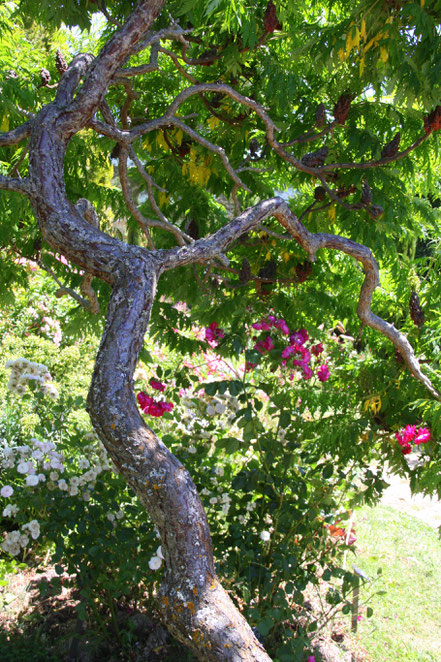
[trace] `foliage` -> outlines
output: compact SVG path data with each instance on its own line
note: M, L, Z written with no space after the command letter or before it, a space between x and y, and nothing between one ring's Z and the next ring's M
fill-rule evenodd
M150 378L166 383L169 407L150 408L149 422L190 471L204 500L210 522L219 572L247 617L279 660L301 659L307 638L317 625L302 610L304 589L325 571L342 583L337 603L344 604L352 579L337 567L342 541L332 539L330 526L345 518L349 501L374 501L384 488L382 464L411 479L412 489L441 494L440 462L441 408L406 371L389 340L360 325L355 312L363 276L350 257L322 249L312 264L297 244L287 242L274 218L238 239L229 252L226 272L216 261L162 274L151 323L152 341L146 341L136 387L152 396ZM169 221L194 239L216 231L241 209L281 192L310 231L339 234L370 247L381 266L382 281L372 304L379 316L406 333L439 391L441 266L438 108L441 101L440 79L439 2L278 2L271 19L267 0L168 2L167 10L192 31L187 41L166 39L157 55L159 69L128 84L111 86L106 97L108 108L126 130L161 116L181 91L195 83L226 83L267 109L278 130L278 138L301 163L325 154L325 162L343 164L323 177L335 195L329 197L317 180L268 149L264 124L249 107L220 92L195 93L183 102L176 114L187 125L154 127L134 143L128 166L129 187L143 217ZM6 314L0 325L5 360L21 356L46 365L61 393L60 401L49 404L37 389L20 399L6 392L6 374L0 366L0 396L5 405L1 431L3 448L13 448L6 474L21 507L6 527L40 522L42 540L61 572L71 574L82 594L81 610L93 610L96 597L113 614L116 601L155 593L161 561L154 532L130 490L112 470L97 440L85 439L90 432L83 407L97 335L102 331L102 318L59 296L69 288L79 291L84 274L42 240L29 202L0 190L0 298ZM99 3L71 0L62 3L21 0L0 6L0 130L11 130L52 100L56 89L42 80L42 67L57 81L55 54L59 48L67 60L84 48L96 54L136 5L130 0L112 2L113 22L99 22ZM126 208L123 192L114 177L120 145L85 128L70 140L65 161L66 192L72 203L84 196L93 203L105 232L145 247L148 241ZM262 328L251 328L271 315L322 344L325 358L292 363L301 352L286 353L283 326L271 327L271 344ZM393 434L411 423L431 429L431 441L420 448L420 463L411 470ZM0 173L26 176L28 167L27 147L1 147ZM38 449L48 457L34 460L64 467L39 466L45 479L32 486L15 469ZM172 248L175 238L159 226L149 229L156 248ZM237 188L212 145L220 145L245 185ZM408 300L417 293L426 317L421 327L413 324ZM370 168L353 165L383 158L399 144L410 153ZM148 65L154 53L151 47L132 56L127 66ZM111 289L95 278L92 283L104 312ZM170 19L163 13L154 28L167 28ZM147 178L154 177L154 193L142 190ZM80 473L92 456L97 468ZM29 439L57 445L44 450ZM37 263L57 281L35 272ZM298 629L293 636L291 616L294 610ZM150 563L147 578L140 571Z

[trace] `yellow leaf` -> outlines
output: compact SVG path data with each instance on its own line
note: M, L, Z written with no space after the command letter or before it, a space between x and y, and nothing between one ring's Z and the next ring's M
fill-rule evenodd
M380 47L380 60L384 63L388 61L389 55L388 51L384 47Z
M168 201L169 197L166 193L166 192L162 191L164 192L160 192L159 197L159 205L162 206L166 205Z
M361 22L360 35L364 41L365 40L366 40L367 35L366 28L366 23L364 19L363 18Z
M374 415L378 414L381 409L382 403L380 396L375 395L367 399L366 400L364 404L364 410L366 411L370 410Z
M165 151L169 151L170 149L166 141L162 132L158 132L158 134L156 136L156 141L159 146Z
M289 252L287 251L286 251L282 253L282 258L284 262L288 262L291 256Z
M177 130L174 135L175 140L178 146L179 146L182 144L183 136L183 132L181 129L177 129Z
M272 256L270 251L268 251L265 256L265 261L269 261L270 260Z
M1 123L0 128L1 131L9 131L9 117L5 116L4 116Z
M420 0L420 4L422 8L425 6L425 0Z
M348 57L353 47L353 42L354 44L352 37L352 29L350 29L347 35L346 40L346 48L345 46L346 53L346 57Z
M221 122L217 117L213 116L212 116L208 119L207 123L210 128L213 129L217 128L221 123Z
M364 71L365 67L365 65L364 56L360 59L359 70L359 74L361 77Z
M328 211L328 216L332 223L333 222L336 220L336 211L335 204L332 204Z
M341 48L338 52L338 56L341 61L344 61L346 58L347 57L343 48Z

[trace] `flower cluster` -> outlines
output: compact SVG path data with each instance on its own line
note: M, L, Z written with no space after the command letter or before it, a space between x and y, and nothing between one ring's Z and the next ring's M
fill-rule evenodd
M172 410L175 405L171 402L167 402L163 400L159 401L156 400L142 391L137 394L137 400L143 412L154 417L162 417L164 413ZM161 392L165 390L166 386L153 378L149 382L152 388Z
M48 395L54 399L58 397L58 392L56 388L51 382L52 379L48 369L45 365L32 362L25 358L19 358L14 360L6 362L5 367L11 370L11 374L8 383L8 388L10 391L21 395L25 393L27 387L32 383L37 385L45 395Z
M283 318L277 318L273 315L269 315L259 322L253 323L252 328L258 331L268 331L276 329L280 331L284 336L288 336L288 343L283 349L281 354L282 360L282 366L287 367L289 358L293 358L292 365L301 369L304 379L310 379L313 375L313 371L310 364L313 355L318 358L324 349L320 342L308 348L306 344L310 341L307 329L300 329L294 332L290 330L286 322ZM275 343L274 339L271 335L267 335L264 339L257 339L257 337L252 337L255 341L254 349L263 355L275 348ZM319 381L326 382L329 378L330 374L328 366L325 362L317 368L317 376ZM254 368L255 364L247 362L246 369L250 370Z
M222 339L225 335L224 331L220 328L216 322L212 322L209 327L205 329L205 339L210 343L216 342Z
M58 346L60 345L62 338L62 333L59 321L49 317L44 316L41 321L40 331L46 335L52 338L53 342Z
M415 425L408 425L395 434L395 436L401 448L402 453L405 455L411 453L411 442L417 445L427 443L431 437L430 431L426 428L420 428L417 430Z
M16 557L20 552L21 548L26 548L29 543L29 536L26 534L29 533L32 539L35 540L40 536L40 526L38 521L34 519L22 526L20 531L18 529L7 533L5 539L1 545L2 550Z

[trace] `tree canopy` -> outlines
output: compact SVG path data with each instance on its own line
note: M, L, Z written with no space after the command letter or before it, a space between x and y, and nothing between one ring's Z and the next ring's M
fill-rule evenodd
M197 623L214 648L205 653L194 639L191 645L202 659L269 659L216 581L205 514L189 475L140 418L133 392L133 374L148 326L163 343L183 352L199 346L186 332L193 324L229 327L231 342L218 352L242 354L248 333L243 326L272 313L323 340L336 330L354 343L338 369L347 386L319 396L305 385L301 396L322 424L322 452L330 435L347 461L361 451L351 445L355 428L366 431L370 440L398 429L413 410L438 436L441 432L439 353L440 326L439 137L441 118L440 2L363 1L358 2L174 1L113 2L73 0L62 2L21 0L0 5L0 65L0 238L2 303L11 303L11 283L25 284L29 276L24 259L34 261L57 282L59 295L70 294L69 334L80 336L87 328L103 334L88 402L92 422L117 467L141 499L161 532L167 567L162 606L174 632L187 642ZM176 616L170 602L182 590L189 604L188 581L202 593L195 613ZM433 471L440 453L436 447L418 479L423 487L438 488ZM165 478L165 501L145 486L159 470ZM225 617L236 624L230 637L215 626ZM171 525L166 516L180 507L185 525ZM324 413L337 411L330 430ZM194 550L202 544L203 561L194 558ZM200 530L188 524L196 518L202 522ZM232 647L232 658L218 647Z

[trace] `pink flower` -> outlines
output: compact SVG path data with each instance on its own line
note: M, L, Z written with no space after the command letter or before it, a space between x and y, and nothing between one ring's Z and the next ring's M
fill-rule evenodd
M312 655L308 657L307 662L315 662L315 657L316 656Z
M290 346L287 346L282 352L281 357L284 359L288 358L294 351L294 347Z
M329 368L328 368L327 364L322 364L319 368L317 372L318 379L322 382L324 382L328 380L330 376Z
M414 439L414 443L418 445L422 443L426 443L430 440L431 436L431 435L430 431L426 428L419 428Z
M166 388L166 385L157 380L153 378L151 378L149 382L150 386L154 389L159 391L164 392Z
M245 372L249 372L253 370L254 370L257 365L257 364L252 363L248 361L246 361L245 370Z
M406 455L410 453L411 452L411 448L410 444L404 444L402 445L401 446L401 450L403 455Z
M312 352L315 356L318 356L325 350L320 342L310 348Z
M284 335L289 335L290 331L289 328L284 319L278 319L275 323L276 328L280 329Z

